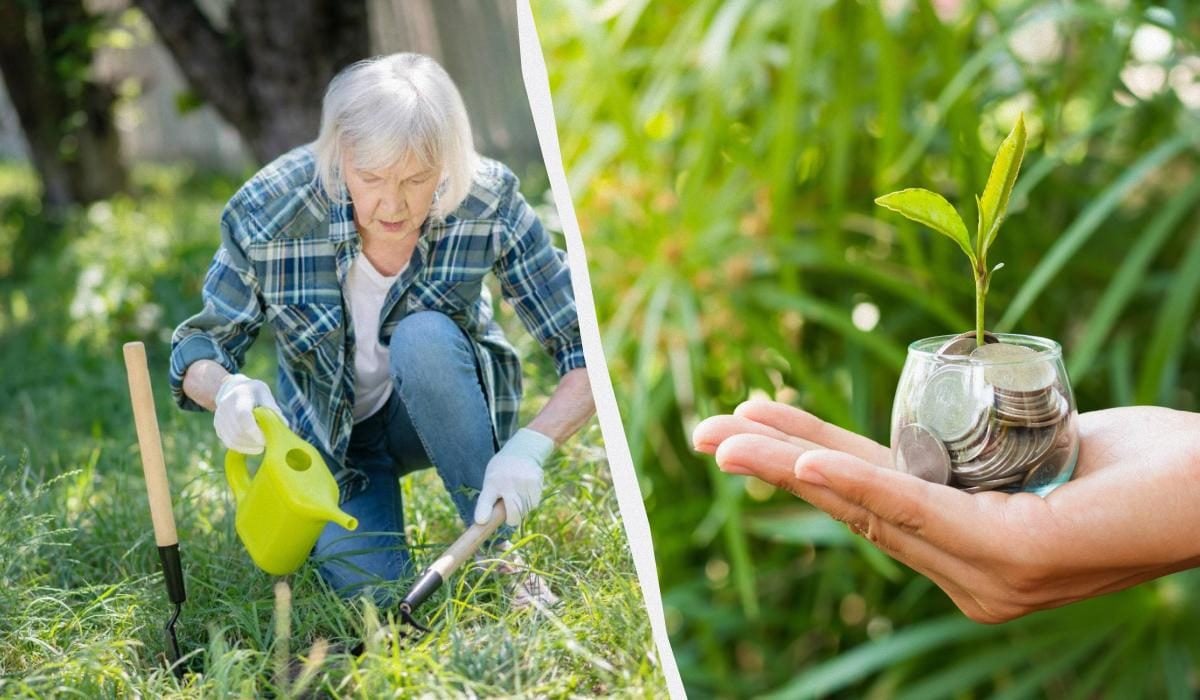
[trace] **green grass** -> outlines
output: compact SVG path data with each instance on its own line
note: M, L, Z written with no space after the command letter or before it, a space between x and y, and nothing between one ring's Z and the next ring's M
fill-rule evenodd
M732 0L593 2L534 2L554 99L562 151L585 240L606 355L649 516L672 641L687 690L700 696L831 694L852 697L1122 696L1123 689L1151 695L1198 692L1200 635L1182 622L1200 606L1195 571L1008 625L982 628L965 621L937 588L790 496L754 480L718 473L711 459L693 454L689 435L697 421L758 394L789 402L886 443L894 390L909 341L972 328L973 287L960 254L936 234L877 210L873 197L914 183L945 194L968 223L976 220L970 193L983 191L991 154L1023 110L1030 144L993 257L1006 263L989 288L988 326L1061 340L1080 410L1143 402L1200 411L1199 242L1200 114L1171 87L1138 96L1124 83L1123 70L1147 66L1180 76L1199 54L1200 15L1193 3L1032 0L759 2ZM1167 55L1142 61L1131 47L1136 29L1164 29L1172 43ZM1043 20L1059 28L1061 52L1037 59L1028 51L1053 45L1049 38L1014 41ZM1071 644L1053 645L1059 630L1071 631ZM1137 621L1115 630L1099 620ZM934 7L961 7L943 20Z
M0 697L239 697L320 692L337 697L409 696L414 694L556 696L587 694L660 697L665 688L595 421L562 449L548 466L546 498L513 541L530 565L542 573L565 602L551 612L512 610L499 577L476 571L455 575L419 613L433 631L419 640L373 646L360 659L344 653L327 653L301 688L279 671L315 654L324 643L350 642L396 622L384 612L328 593L309 564L285 579L290 600L277 607L275 579L255 569L233 531L233 508L210 415L178 411L170 401L165 381L170 329L197 304L199 287L217 241L217 214L237 182L178 170L141 171L137 198L119 197L73 213L59 225L38 220L27 169L4 164L0 236L15 240L41 226L58 229L57 247L10 259L10 274L0 280L0 523ZM198 671L180 683L164 668L162 627L170 612L155 550L120 347L133 338L146 342L179 533L188 597L178 626L181 646ZM407 533L418 567L428 564L463 529L436 474L427 469L403 480ZM512 337L527 355L528 413L552 385L553 366L514 325ZM265 333L251 352L246 372L261 377L274 376L272 343Z

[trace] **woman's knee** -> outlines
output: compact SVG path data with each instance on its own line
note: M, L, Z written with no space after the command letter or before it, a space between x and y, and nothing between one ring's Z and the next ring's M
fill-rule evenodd
M409 315L397 323L391 337L389 352L392 373L402 379L427 379L435 380L446 372L474 370L474 358L470 343L464 333L454 321L443 313L432 311L421 311Z

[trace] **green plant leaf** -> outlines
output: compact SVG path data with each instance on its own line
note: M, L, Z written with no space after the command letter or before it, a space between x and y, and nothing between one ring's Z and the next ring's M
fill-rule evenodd
M1026 146L1026 129L1022 113L1010 133L1001 144L995 158L981 199L977 200L979 208L979 257L986 259L986 254L997 234L1006 212L1011 194L1022 162Z
M975 199L978 213L977 230L975 245L980 252L981 257L986 261L986 251L983 245L984 241L984 237L981 233L985 230L984 215L984 207L981 200L980 195L976 194Z
M874 200L877 205L887 208L943 234L955 241L971 261L973 269L976 265L976 256L963 220L951 204L941 195L922 188L910 188L880 196Z
M1130 191L1141 181L1150 177L1165 163L1191 145L1192 134L1184 133L1163 141L1133 164L1126 167L1117 179L1093 197L1088 205L1058 238L1032 271L1025 275L1024 281L997 325L996 330L1005 331L1011 329L1080 249L1118 207Z

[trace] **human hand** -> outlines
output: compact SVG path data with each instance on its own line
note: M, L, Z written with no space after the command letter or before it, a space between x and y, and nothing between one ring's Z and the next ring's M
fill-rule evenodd
M218 436L227 449L247 454L260 454L265 448L265 438L253 415L253 408L261 406L269 408L284 417L269 388L264 382L250 378L242 374L234 374L224 380L215 396L214 426Z
M706 419L693 431L695 449L714 455L724 472L752 475L787 490L845 523L880 549L931 579L974 621L995 623L1131 586L1169 573L1200 565L1200 542L1195 535L1200 526L1200 415L1156 407L1117 408L1079 415L1080 452L1073 479L1044 498L1026 493L985 492L972 495L951 487L930 483L891 468L891 450L864 437L825 422L808 413L781 403L754 399L739 406L733 414Z
M475 523L486 524L496 501L503 498L507 515L506 521L509 526L518 526L528 512L539 503L543 486L543 474L542 465L554 448L554 440L534 430L523 428L514 435L488 463L475 512Z

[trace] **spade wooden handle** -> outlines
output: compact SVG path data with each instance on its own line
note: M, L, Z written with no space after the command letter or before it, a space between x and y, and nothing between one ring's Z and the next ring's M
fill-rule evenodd
M489 520L483 524L473 524L428 568L438 572L445 580L479 549L480 545L500 527L506 521L506 509L502 500L498 500L494 506Z
M156 542L160 548L177 545L178 539L166 473L159 427L156 415L144 343L138 341L126 343L123 348L132 404Z
M506 521L506 511L502 500L498 500L494 506L489 520L484 524L473 524L432 564L421 573L400 603L400 611L406 621L419 629L426 629L413 619L412 613L435 592L464 561L477 551L481 544Z

